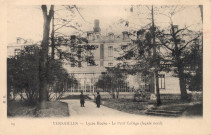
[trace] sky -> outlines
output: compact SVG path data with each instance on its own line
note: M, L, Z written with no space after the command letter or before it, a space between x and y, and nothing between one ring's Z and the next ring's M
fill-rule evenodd
M140 29L151 21L150 19L150 12L146 6L133 6L133 12L130 12L131 5L109 5L101 6L95 5L91 6L79 5L78 7L80 14L75 10L72 12L64 10L63 6L56 5L55 8L56 11L55 18L64 18L68 19L72 18L71 24L78 24L83 32L89 31L93 30L94 23L94 19L99 19L100 21L101 34L105 35L109 32L113 32L116 34L121 34L121 32L125 30L136 29L136 30ZM43 18L41 8L41 6L35 5L30 6L20 5L16 6L12 5L13 6L8 6L7 26L8 32L7 31L8 43L15 42L17 37L21 37L25 39L31 39L34 41L39 41L42 39L43 25ZM191 29L195 30L202 29L201 19L200 12L198 6L186 6L172 18L173 22L181 27L192 25ZM169 26L169 18L165 16L156 13L156 6L155 9L155 24L161 27L165 27ZM71 28L63 28L58 31L66 35L79 34L77 31ZM125 22L121 23L120 19L129 22L129 27L125 27ZM168 13L169 10L164 10L160 9L159 13Z

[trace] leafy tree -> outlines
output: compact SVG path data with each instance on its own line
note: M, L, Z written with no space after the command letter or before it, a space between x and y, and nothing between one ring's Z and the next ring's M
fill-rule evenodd
M36 46L27 46L22 50L21 49L20 54L14 57L10 58L7 59L7 73L8 77L7 78L8 94L12 94L12 92L15 100L15 95L20 95L22 100L29 104L33 104L37 103L37 100L39 96L38 94L39 88L39 54L38 47Z
M8 71L7 69L8 75L8 82L7 80L8 86L8 99L10 98L10 94L14 93L12 94L14 100L16 95L20 95L21 96L21 100L29 104L34 104L38 102L39 94L39 68L40 50L37 44L32 46L25 46L23 50L20 50L19 54L11 58L8 58L7 61L8 67L7 65ZM70 77L66 70L63 67L63 63L59 60L52 60L48 62L48 67L49 67L47 80L48 82L48 100L50 100L52 95L55 95L55 93L59 93L56 99L59 99L62 95L68 88L68 84L77 83L76 78L75 80L74 76Z
M125 72L123 71L125 70L120 69L119 65L118 67L110 67L105 69L107 69L106 72L103 73L99 78L98 82L96 82L96 85L97 87L102 89L105 90L111 94L113 98L118 98L119 90L121 89L121 85L125 84L126 83L125 79L126 81L127 76ZM117 94L115 97L115 93Z
M191 49L187 50L184 52L184 56L183 60L185 65L184 65L186 69L186 72L184 72L186 79L186 84L187 88L191 91L202 91L202 79L203 81L202 72L202 49L196 41L191 47Z
M67 71L63 68L63 62L62 64L61 60L52 60L49 62L48 77L48 81L49 89L48 87L49 95L48 97L50 101L51 100L54 96L57 100L60 99L62 97L63 93L67 91L70 86L71 88L71 84L72 86L74 82L76 84L78 83L74 76L70 76ZM53 97L52 96L53 94Z
M129 45L129 49L126 50L128 51L124 51L123 55L116 59L127 60L134 60L132 67L131 67L134 71L142 73L142 76L147 76L151 78L151 83L155 82L155 85L152 85L151 88L156 90L157 98L157 105L161 105L160 94L159 90L158 77L159 66L161 57L160 56L157 52L158 45L156 43L156 29L154 15L154 7L144 6L150 11L150 15L151 23L148 24L143 28L133 32L131 33L137 33L137 39L132 41L134 43ZM134 7L135 7L140 10L140 6L142 9L143 7L139 5L137 6L131 6L130 12L134 12ZM127 20L126 23L128 27L129 22ZM136 12L138 13L138 15L142 13Z

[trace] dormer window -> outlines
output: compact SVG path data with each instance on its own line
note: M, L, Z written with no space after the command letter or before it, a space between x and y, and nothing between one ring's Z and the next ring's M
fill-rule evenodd
M109 40L114 40L114 33L108 33Z
M113 66L113 63L108 63L108 66L111 67Z
M123 40L125 40L129 38L129 33L126 31L122 32L123 34Z
M94 37L92 36L94 36L93 33L94 32L87 32L87 36L88 40L94 40Z

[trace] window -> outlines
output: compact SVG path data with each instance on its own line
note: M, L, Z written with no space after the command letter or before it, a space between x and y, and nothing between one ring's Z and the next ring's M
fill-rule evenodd
M123 50L127 50L128 45L127 47L127 45L122 45L121 48Z
M159 74L158 77L159 85L159 89L165 89L165 75L163 74Z
M72 62L71 65L71 67L75 67L75 63Z
M101 44L100 47L100 59L104 59L104 44Z
M20 54L21 52L21 50L19 49L15 49L14 53L15 55L15 56Z
M109 46L108 49L108 57L113 57L113 46Z
M82 67L81 61L78 62L78 67Z
M111 67L113 66L113 63L108 63L108 66Z

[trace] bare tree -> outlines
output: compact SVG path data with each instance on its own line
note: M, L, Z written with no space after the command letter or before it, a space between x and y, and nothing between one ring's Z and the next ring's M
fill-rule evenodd
M178 11L177 8L180 8L176 6L168 15L167 15L166 15L170 20L170 24L169 29L161 30L158 31L156 36L161 44L161 46L165 48L169 51L170 51L170 55L168 55L168 59L176 68L175 72L178 76L179 78L179 82L181 94L181 100L187 100L188 98L186 87L184 69L185 71L185 64L183 60L185 49L189 48L190 46L194 44L194 42L200 38L201 34L200 30L196 32L188 29L191 26L186 26L180 29L178 25L174 25L172 18L175 14L181 11L181 7Z

